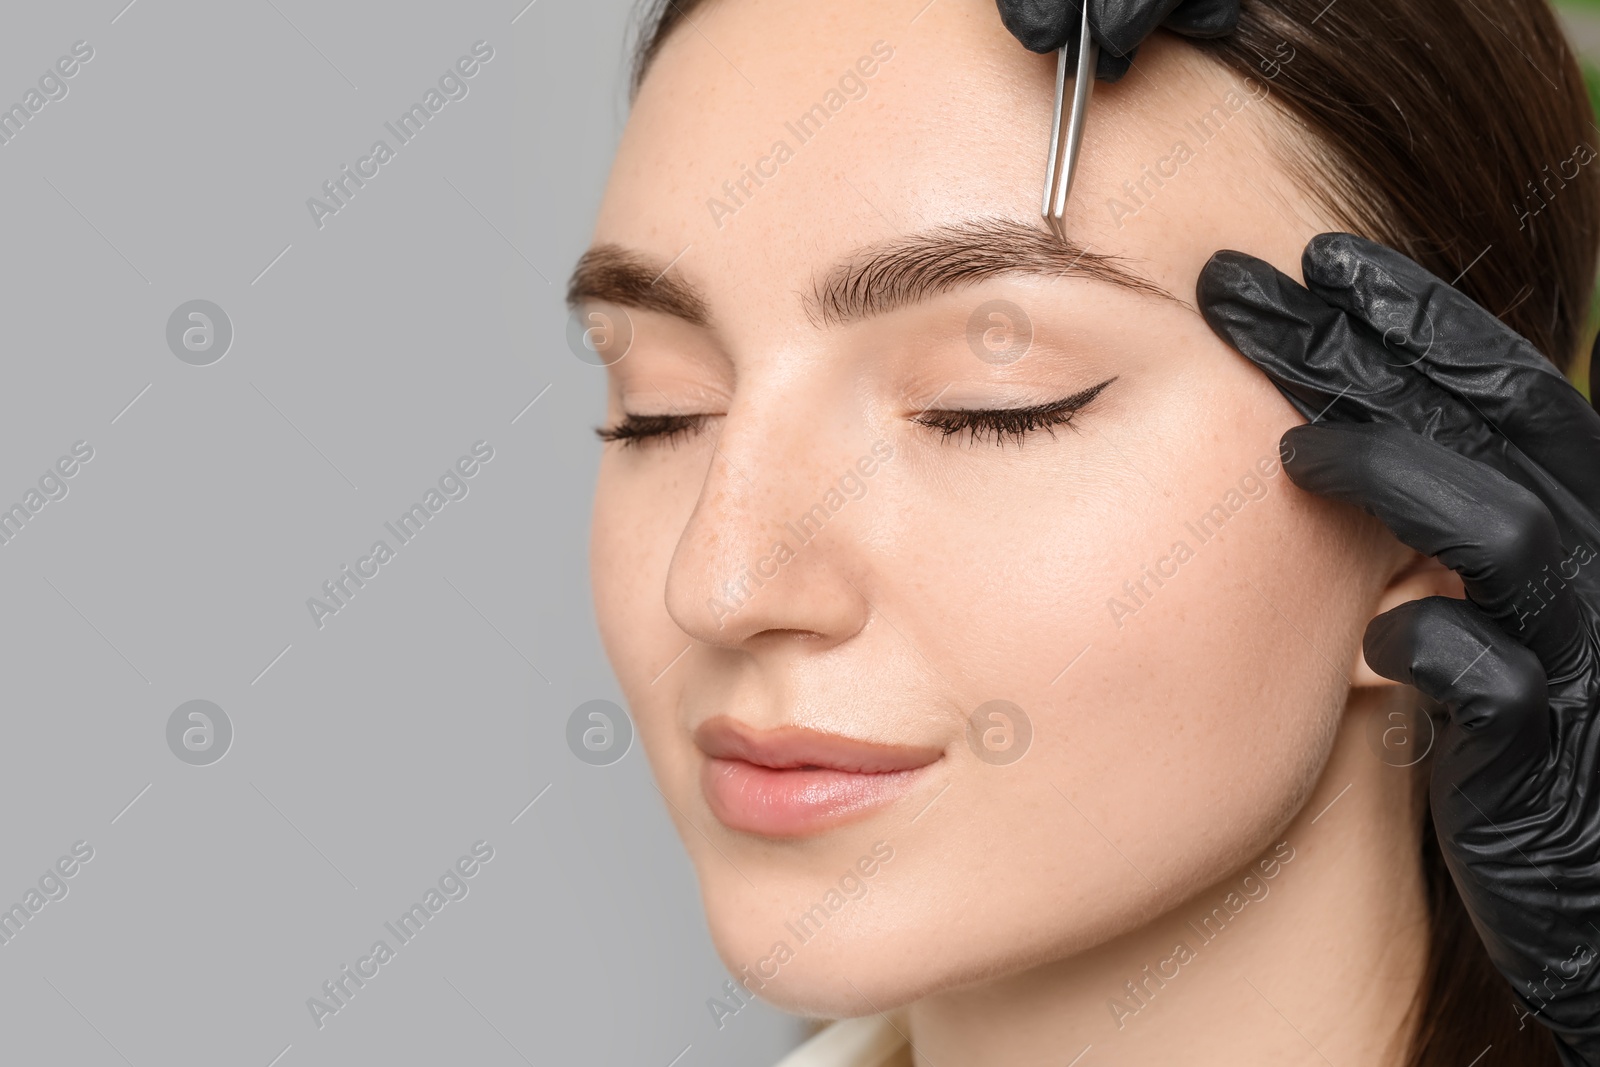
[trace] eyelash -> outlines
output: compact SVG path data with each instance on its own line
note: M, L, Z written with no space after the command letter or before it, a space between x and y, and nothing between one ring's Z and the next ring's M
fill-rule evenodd
M1062 399L1028 407L1004 409L954 409L922 412L911 421L939 432L943 440L966 433L971 443L991 439L1002 448L1009 436L1020 446L1026 435L1042 429L1054 436L1055 427L1070 425L1077 415L1114 381L1114 377ZM669 415L630 415L614 426L597 428L595 432L604 443L620 442L624 448L671 443L675 447L678 439L699 431L707 419L715 417L707 414Z
M627 414L616 426L596 428L595 432L603 443L620 442L624 448L639 447L647 443L660 445L671 443L675 448L677 439L699 431L710 416L705 414L674 415L639 415Z
M1055 427L1070 425L1076 416L1116 379L1112 378L1059 400L1023 408L974 410L943 410L923 412L911 421L940 432L942 440L965 433L972 444L991 438L998 447L1003 447L1008 437L1014 438L1020 448L1023 439L1032 432L1042 429L1054 436Z

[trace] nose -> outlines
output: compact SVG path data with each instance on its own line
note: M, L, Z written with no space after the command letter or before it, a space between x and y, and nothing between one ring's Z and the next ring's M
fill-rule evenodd
M667 577L666 607L676 624L692 638L725 648L745 648L775 639L804 640L826 648L848 639L865 628L871 608L862 590L869 582L869 565L860 534L870 501L869 484L857 469L861 452L874 461L869 444L854 448L820 447L802 432L784 429L797 420L794 409L755 410L735 404L727 412L698 502L677 544Z

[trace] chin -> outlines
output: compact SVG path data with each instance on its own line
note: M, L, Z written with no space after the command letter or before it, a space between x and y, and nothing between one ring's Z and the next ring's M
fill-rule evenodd
M702 900L715 948L742 998L753 996L791 1014L819 1018L853 1017L902 1006L952 980L937 971L937 928L890 883L896 867L908 861L881 836L843 849L826 848L826 857L811 855L801 867L739 864L760 887L756 889L715 853L700 870Z
M713 939L719 955L743 998L753 996L783 1011L803 1017L831 1019L853 1017L893 1010L959 982L956 976L934 970L933 940L926 931L913 929L853 929L824 933L805 943L787 929L772 937L766 926L735 915L722 915L708 910Z

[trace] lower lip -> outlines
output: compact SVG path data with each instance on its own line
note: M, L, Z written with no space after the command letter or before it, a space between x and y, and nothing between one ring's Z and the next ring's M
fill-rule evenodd
M925 767L883 773L862 773L823 768L774 769L735 759L708 758L702 767L702 787L713 814L729 829L774 837L795 837L814 833L861 818L905 795Z

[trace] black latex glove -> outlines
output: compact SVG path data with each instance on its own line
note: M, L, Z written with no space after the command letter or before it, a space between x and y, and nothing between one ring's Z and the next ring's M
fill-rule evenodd
M1449 869L1489 955L1533 1015L1555 1032L1566 1065L1600 1064L1600 560L1600 415L1530 344L1478 305L1400 254L1350 234L1322 234L1306 247L1301 265L1309 290L1262 261L1236 252L1218 252L1202 271L1196 291L1211 328L1257 365L1311 423L1283 435L1286 473L1301 488L1358 506L1383 521L1401 541L1458 572L1468 598L1429 597L1374 618L1364 637L1366 661L1380 675L1410 684L1446 706L1449 716L1435 747L1430 794L1434 825Z
M1096 71L1098 79L1115 82L1127 72L1139 45L1160 25L1185 36L1204 38L1225 36L1233 30L1239 18L1239 0L996 0L999 11L1006 28L1030 51L1045 53L1067 46L1075 59L1083 2L1088 2L1091 37L1101 45Z

